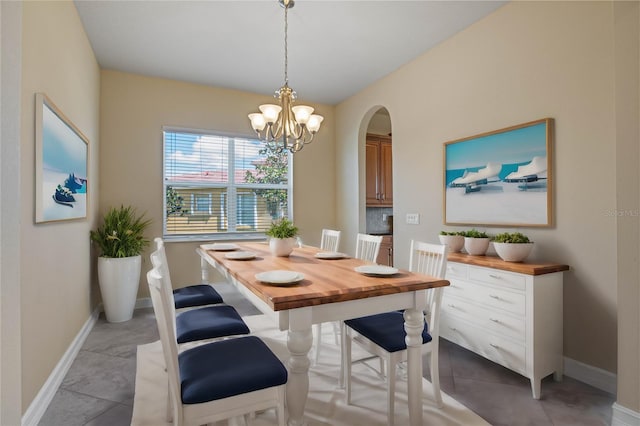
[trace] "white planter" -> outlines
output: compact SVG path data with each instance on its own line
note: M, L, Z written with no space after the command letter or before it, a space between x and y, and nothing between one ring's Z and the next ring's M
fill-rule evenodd
M506 261L513 262L520 262L524 260L530 253L533 247L534 242L526 243L502 243L494 242L493 244L496 252L500 258Z
M447 245L450 252L460 252L463 247L465 242L463 236L459 235L439 235L440 244Z
M293 250L297 243L297 238L288 238L284 239L276 238L270 238L269 244L271 252L274 256L285 257L289 256Z
M488 248L490 242L490 238L480 238L464 237L464 247L466 252L471 255L485 255Z
M98 257L98 276L101 295L107 321L116 323L130 320L132 317L136 301L140 276L141 266L141 255L123 258L116 258Z

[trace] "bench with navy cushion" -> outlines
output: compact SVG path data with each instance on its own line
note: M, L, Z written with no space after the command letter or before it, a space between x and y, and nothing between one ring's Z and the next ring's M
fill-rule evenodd
M178 360L180 373L181 391L182 400L184 404L196 404L220 399L281 385L287 383L287 370L282 363L260 339L254 336L249 336L215 342L188 350L179 355Z
M232 306L226 305L216 305L183 312L176 316L176 336L178 344L189 342L234 335L250 334L250 330L236 310Z
M394 311L348 320L343 323L387 351L391 353L407 349L405 340L406 336L403 313L398 311ZM425 320L425 326L422 333L423 344L430 342L432 338L428 331L428 325Z
M198 284L173 290L175 305L176 310L188 307L219 304L223 303L223 299L220 294L209 285L205 284Z

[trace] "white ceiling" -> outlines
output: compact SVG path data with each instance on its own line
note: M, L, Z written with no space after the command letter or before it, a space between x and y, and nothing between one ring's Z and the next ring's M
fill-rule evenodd
M275 0L193 1L185 0L159 1L74 0L100 66L104 68L272 95L284 82L284 10ZM297 0L294 8L289 10L289 84L303 101L337 104L503 5L504 1L368 1Z

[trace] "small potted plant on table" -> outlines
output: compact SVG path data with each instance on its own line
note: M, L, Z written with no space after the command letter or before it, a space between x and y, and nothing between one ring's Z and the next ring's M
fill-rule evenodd
M296 236L298 235L298 228L290 220L285 217L273 222L270 227L265 233L267 236L271 237L269 242L270 250L274 256L286 257L290 255L297 242Z
M464 232L464 247L466 252L471 255L485 255L489 245L491 239L490 239L489 235L484 232L479 231L473 228L472 230Z
M506 261L513 262L522 262L530 253L534 243L530 241L527 236L518 232L513 233L505 233L497 234L493 239L493 245L499 257Z

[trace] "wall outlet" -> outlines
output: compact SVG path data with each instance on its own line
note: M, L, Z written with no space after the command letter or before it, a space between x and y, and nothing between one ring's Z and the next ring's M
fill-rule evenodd
M408 213L410 214L406 214L406 222L407 224L411 224L418 225L420 222L419 213Z

